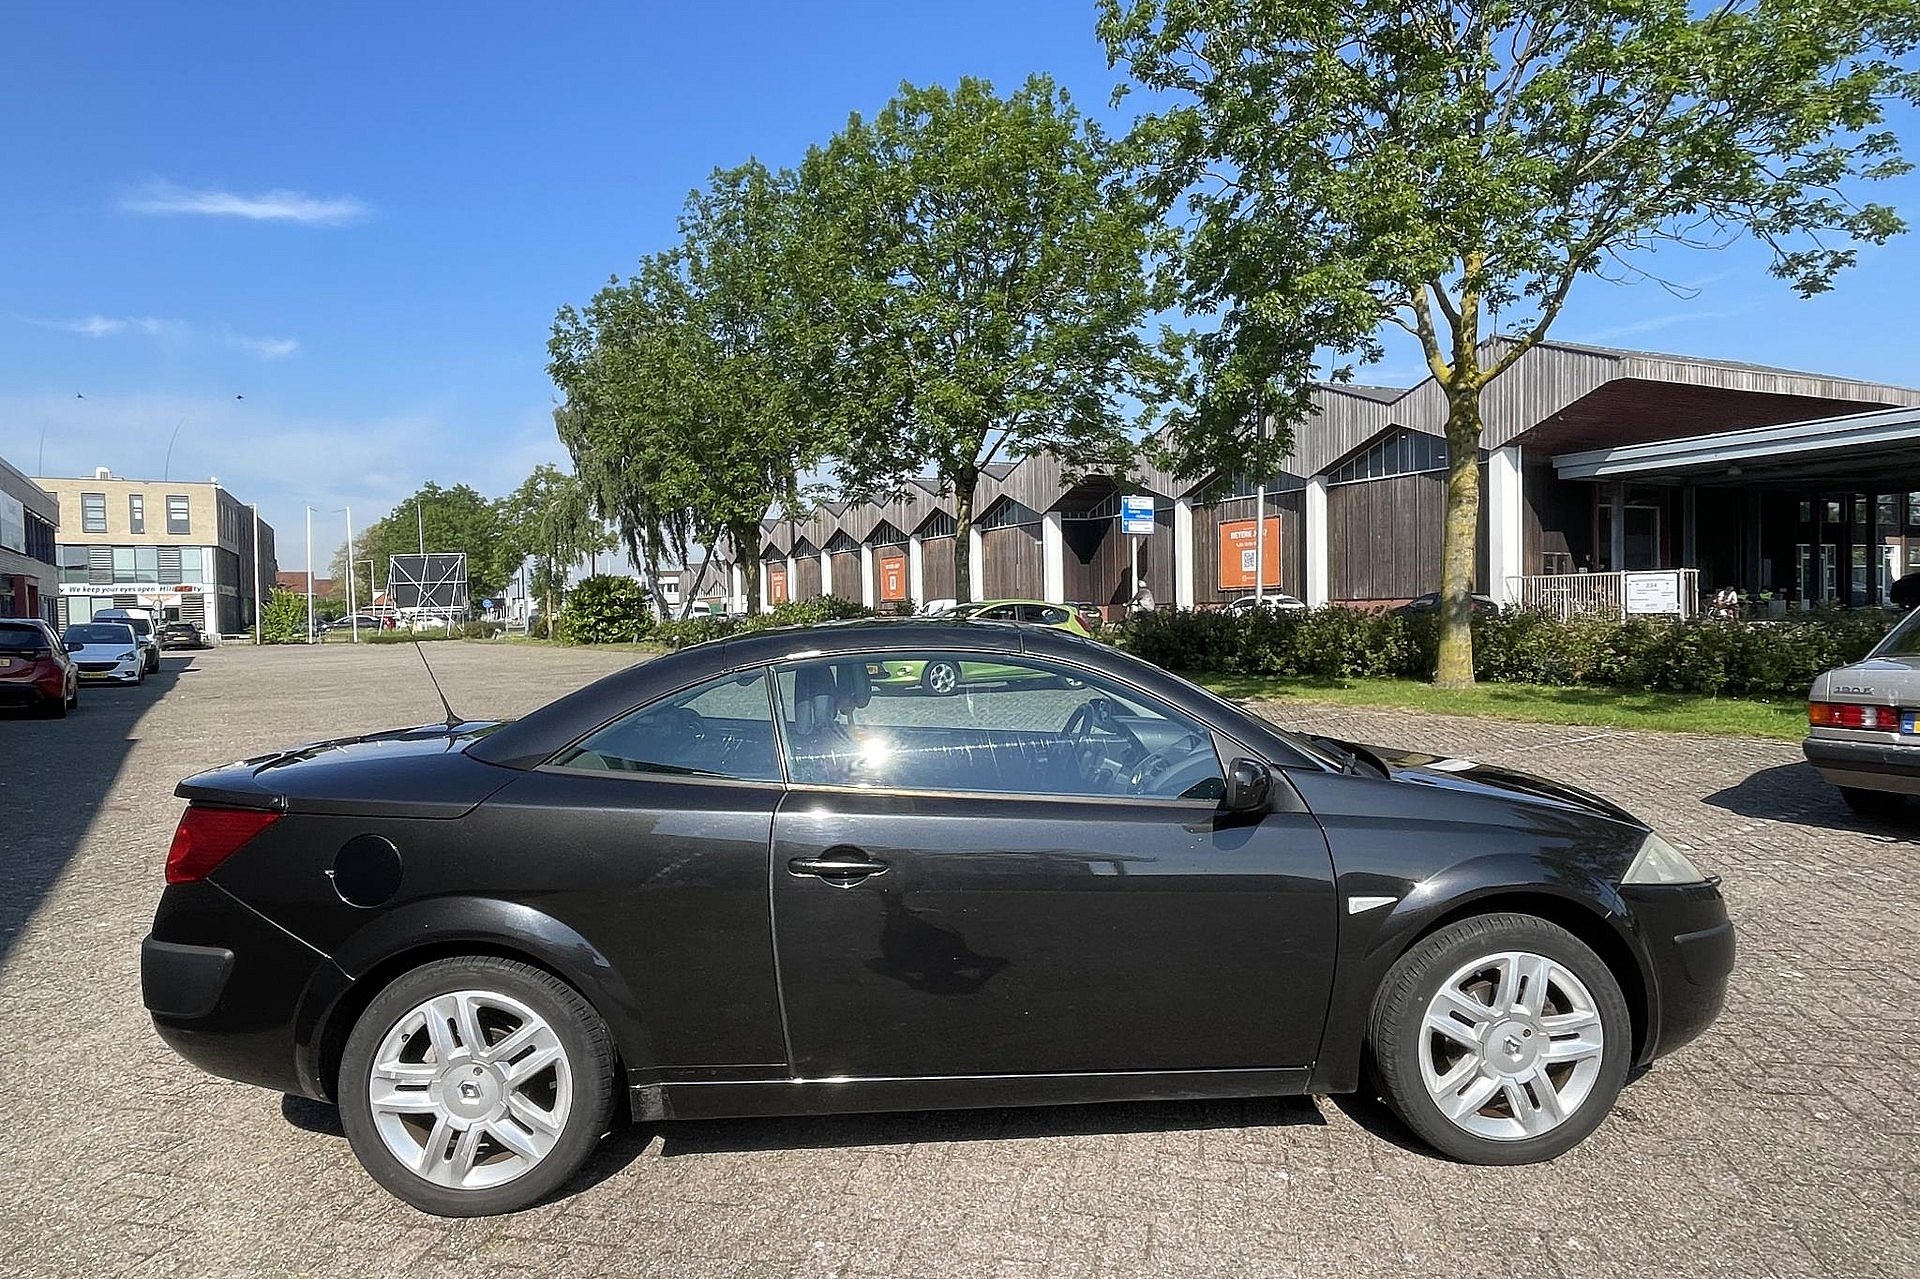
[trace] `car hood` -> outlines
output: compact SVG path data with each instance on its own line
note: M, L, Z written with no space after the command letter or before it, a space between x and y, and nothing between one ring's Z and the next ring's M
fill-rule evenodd
M1645 830L1648 824L1605 798L1580 788L1520 771L1467 759L1357 743L1335 743L1383 767L1392 781L1583 813Z
M176 786L176 794L191 801L275 809L291 813L370 814L427 817L457 817L471 810L515 775L513 770L470 758L466 748L500 726L496 721L479 721L454 724L433 724L310 743L242 760L192 776Z

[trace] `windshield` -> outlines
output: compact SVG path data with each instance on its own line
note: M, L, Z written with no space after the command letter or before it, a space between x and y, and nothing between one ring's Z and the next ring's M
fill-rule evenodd
M13 653L22 653L46 649L48 644L46 635L36 626L14 624L0 625L0 652Z
M1920 610L1916 610L1897 625L1873 652L1873 657L1904 658L1920 657Z
M121 644L126 645L133 643L133 635L130 626L126 623L109 624L105 623L95 623L70 626L63 637L68 644L89 645Z

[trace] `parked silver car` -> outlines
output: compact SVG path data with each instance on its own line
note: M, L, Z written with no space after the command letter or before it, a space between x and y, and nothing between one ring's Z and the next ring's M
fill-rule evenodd
M1849 806L1864 815L1889 816L1906 809L1908 796L1920 795L1920 610L1902 620L1864 660L1819 675L1810 691L1809 734L1803 745L1805 755L1825 779L1838 787Z

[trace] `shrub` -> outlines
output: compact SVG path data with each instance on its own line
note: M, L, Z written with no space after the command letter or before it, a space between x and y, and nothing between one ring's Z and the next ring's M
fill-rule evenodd
M566 592L563 606L553 624L555 636L567 643L591 644L639 641L656 626L648 607L649 596L645 588L633 578L602 574L585 578Z
M261 624L261 639L264 644L281 644L304 643L308 637L308 623L305 597L276 587L262 609Z
M1561 685L1597 685L1710 695L1800 695L1820 672L1862 658L1888 630L1891 617L1875 610L1829 610L1758 622L1579 616L1565 621L1539 612L1511 612L1474 620L1476 677L1484 681ZM1288 677L1428 677L1433 667L1438 639L1438 619L1332 606L1292 613L1158 612L1130 619L1109 636L1142 658L1170 669Z

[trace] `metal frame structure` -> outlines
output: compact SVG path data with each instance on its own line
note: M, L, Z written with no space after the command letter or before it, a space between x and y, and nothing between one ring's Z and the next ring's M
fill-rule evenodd
M390 606L398 616L409 619L428 617L452 622L466 619L470 612L469 584L466 553L461 552L438 552L421 554L395 554L389 557L387 593Z

